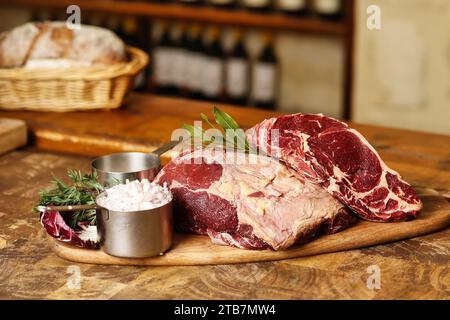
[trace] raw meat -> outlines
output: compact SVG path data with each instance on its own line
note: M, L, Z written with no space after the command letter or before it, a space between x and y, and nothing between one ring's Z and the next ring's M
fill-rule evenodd
M269 247L275 250L284 249L297 242L306 242L318 232L335 233L347 227L357 219L349 210L317 185L305 181L293 171L274 159L263 156L253 155L216 149L212 152L198 149L183 154L174 159L162 169L154 181L161 184L166 182L174 197L175 215L175 224L180 230L209 236L214 243L248 249L261 249ZM229 161L232 156L235 161Z
M422 203L413 188L401 178L397 172L389 168L382 160L376 151L359 132L348 127L345 123L322 115L304 114L293 114L265 120L247 131L247 137L251 145L256 146L262 151L281 160L307 180L320 185L337 199L351 208L362 218L373 221L394 221L405 220L416 217L422 207Z

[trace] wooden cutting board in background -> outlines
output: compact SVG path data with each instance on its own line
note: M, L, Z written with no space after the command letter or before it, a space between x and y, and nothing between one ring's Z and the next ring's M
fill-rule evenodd
M176 234L172 248L162 256L147 258L134 259L113 257L100 250L81 249L55 240L53 248L54 252L62 258L81 263L115 265L145 265L152 266L235 264L241 263L271 261L308 256L354 249L402 240L434 232L450 226L450 201L432 189L419 190L424 207L418 218L407 222L385 223L370 222L361 220L354 225L343 231L332 235L321 236L304 245L295 245L286 250L281 251L263 250L245 250L226 246L214 245L207 236L202 236L186 234Z
M0 154L2 154L15 149L24 145L27 143L27 130L26 126L25 121L16 119L0 118Z

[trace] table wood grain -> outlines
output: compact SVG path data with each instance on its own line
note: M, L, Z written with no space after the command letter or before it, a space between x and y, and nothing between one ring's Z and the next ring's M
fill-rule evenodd
M63 176L67 168L89 170L89 161L93 155L119 150L141 149L150 150L165 140L172 129L178 127L181 122L195 119L199 113L211 110L211 104L139 95L133 95L127 108L110 112L94 112L63 114L16 112L0 112L0 116L16 117L26 120L36 145L0 156L0 299L30 298L75 299L271 299L450 299L450 229L399 242L337 253L272 262L232 265L168 267L132 267L77 264L60 259L51 252L51 244L39 223L38 215L31 210L36 203L39 190L49 187L52 174ZM450 193L450 137L403 130L352 124L356 129L360 130L377 149L387 164L401 173L405 179L415 185L430 187L445 195ZM272 114L257 110L248 110L225 106L225 110L231 113L245 128ZM381 289L370 289L367 285L371 265L380 270ZM71 288L68 284L73 277L73 270L79 270L81 277L80 288ZM79 155L62 154L62 152L78 153Z

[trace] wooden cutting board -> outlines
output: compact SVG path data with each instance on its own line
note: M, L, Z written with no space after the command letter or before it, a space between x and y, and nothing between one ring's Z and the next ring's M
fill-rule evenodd
M421 194L424 205L424 209L417 219L405 222L389 223L380 223L360 221L355 225L341 232L331 235L322 236L306 244L294 246L284 251L260 250L246 250L224 246L214 245L207 236L202 236L186 234L176 234L172 248L162 256L147 258L134 259L113 257L100 250L91 250L79 248L54 240L53 250L59 257L75 262L95 264L118 265L140 265L157 266L230 264L279 260L354 249L402 240L434 232L450 226L450 202L446 198L431 190Z
M2 154L24 145L27 143L27 131L25 121L16 119L0 118L0 154Z

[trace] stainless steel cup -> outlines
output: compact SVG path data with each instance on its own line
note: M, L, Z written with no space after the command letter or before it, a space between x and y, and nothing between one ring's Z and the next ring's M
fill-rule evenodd
M116 153L100 157L92 161L92 170L96 172L100 183L105 186L111 186L117 183L124 183L127 179L131 181L136 180L149 179L147 180L152 181L160 169L161 162L158 155L135 152L125 152L123 153Z
M115 185L117 183L124 183L127 179L131 181L136 180L141 180L145 178L152 181L160 169L161 164L159 156L176 146L181 140L177 141L171 141L165 144L151 153L131 152L115 153L99 157L93 160L91 164L92 171L97 173L98 180L102 185L107 186Z
M161 207L148 210L124 212L109 210L99 205L98 200L106 195L102 192L97 198L97 231L101 249L108 254L119 257L134 258L138 258L149 257L162 254L169 249L172 244L173 231L172 222L172 201Z
M168 250L172 243L172 202L163 206L149 210L127 212L113 211L103 207L97 202L97 231L101 249L111 255L120 257L135 258L149 257L161 254ZM152 181L159 171L161 164L159 156L172 148L183 140L168 142L149 154L137 152L128 152L111 154L97 158L92 161L92 171L97 173L99 182L106 187L118 183L123 183L127 180L141 180L145 178ZM102 193L97 198L103 197L106 193Z

